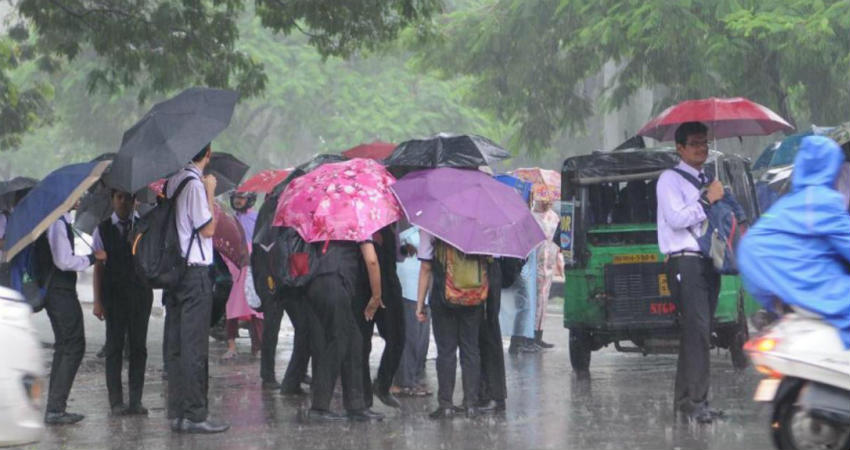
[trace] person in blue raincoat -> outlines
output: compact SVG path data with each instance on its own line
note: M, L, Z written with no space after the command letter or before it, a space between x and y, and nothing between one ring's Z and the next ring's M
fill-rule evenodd
M805 137L795 158L791 192L778 200L744 236L738 250L738 265L746 287L753 297L771 311L775 311L780 302L814 312L839 329L845 347L850 347L850 217L843 198L836 188L836 180L845 158L839 146L831 139L820 136Z

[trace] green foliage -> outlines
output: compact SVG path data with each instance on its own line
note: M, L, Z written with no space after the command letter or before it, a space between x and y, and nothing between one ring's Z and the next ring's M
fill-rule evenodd
M230 126L213 144L214 150L233 153L251 165L252 171L268 167L288 167L303 162L315 153L339 152L361 143L378 139L394 142L444 131L480 133L498 141L509 135L508 129L489 115L467 105L463 100L472 81L465 78L447 81L419 72L408 65L409 55L390 47L379 53L353 55L347 59L320 55L306 35L296 34L286 37L261 26L259 17L246 12L238 24L240 39L235 49L249 54L264 65L268 79L264 92L239 103ZM100 153L117 151L123 133L155 103L167 95L157 95L138 105L136 90L121 89L110 95L100 92L89 96L86 90L88 72L102 63L93 52L85 52L48 79L56 88L56 123L26 137L18 151L7 153L0 162L0 179L16 174L40 176L61 165L90 159Z
M693 0L672 2L667 0L477 0L468 7L439 18L435 34L415 47L420 56L420 65L449 78L459 74L476 78L472 100L505 121L518 124L517 143L532 150L541 151L562 130L573 132L581 129L595 110L610 111L623 106L641 88L663 86L668 94L655 105L656 110L683 99L711 96L745 96L777 110L783 116L802 125L811 121L822 124L846 121L850 111L850 0ZM602 98L589 98L586 82L611 61L618 67L617 75L604 86Z
M190 85L234 88L244 96L252 96L264 91L267 79L263 64L250 54L238 49L239 19L252 2L243 0L20 0L18 7L20 15L34 25L38 33L39 48L49 56L59 56L72 60L90 48L98 54L99 64L88 71L88 87L90 91L101 88L111 95L123 88L138 88L140 102L152 95L165 93ZM359 48L372 48L395 37L399 29L418 19L439 11L441 0L401 0L385 1L363 0L255 0L256 13L262 20L262 25L287 34L297 28L309 36L311 44L325 56L348 55Z
M48 103L53 94L49 84L16 79L11 76L10 72L35 57L32 46L28 41L29 36L24 29L14 28L10 30L9 37L0 37L0 151L15 147L20 144L22 136L27 132L43 123L49 122L51 118Z

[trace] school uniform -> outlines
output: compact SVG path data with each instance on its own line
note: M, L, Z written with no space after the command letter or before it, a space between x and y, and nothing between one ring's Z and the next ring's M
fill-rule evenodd
M123 403L123 392L121 378L125 341L129 346L128 380L129 394L129 406L134 407L140 406L143 388L147 355L146 342L153 297L153 291L140 280L134 270L130 240L134 222L137 216L122 221L114 212L110 218L100 223L93 234L93 249L97 251L104 250L108 256L101 279L101 299L105 313L106 331L106 348L105 352L106 380L110 406L114 407Z
M167 180L167 196L171 197L184 178L192 177L176 200L176 214L177 228L181 249L187 260L187 267L177 286L165 295L167 339L168 395L168 417L200 422L206 421L208 414L207 392L208 388L208 373L209 333L212 308L212 281L210 275L210 267L213 263L213 250L212 239L200 235L199 230L213 220L200 170L191 162Z
M420 229L420 244L417 255L421 261L428 261L432 263L432 284L429 297L434 337L437 347L438 402L441 408L453 407L453 395L455 384L458 348L460 352L460 359L465 407L474 407L478 406L481 377L481 355L479 345L480 327L485 314L483 305L464 307L449 306L445 299L445 278L444 269L434 256L435 236Z
M51 368L46 410L47 414L65 412L70 391L85 351L85 343L82 311L76 290L77 272L84 270L94 263L94 256L75 255L73 231L70 214L66 213L49 227L46 233L51 255L50 265L45 272L53 271L46 293L45 307L54 335L54 353Z
M485 305L485 313L479 330L479 345L481 356L481 378L480 403L491 400L502 402L507 398L506 375L504 357L504 351L499 318L501 299L502 276L501 267L498 261L494 260L488 267L489 287L488 294Z

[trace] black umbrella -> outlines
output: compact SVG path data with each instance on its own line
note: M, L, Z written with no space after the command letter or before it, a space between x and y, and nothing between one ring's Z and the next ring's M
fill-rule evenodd
M239 185L249 169L249 166L229 153L213 152L210 161L204 173L214 175L217 180L215 195L217 196L234 189Z
M227 90L194 87L186 90L173 98L157 104L138 122L124 133L121 146L106 181L108 185L129 192L136 192L150 183L178 170L228 126L238 97L238 93Z
M476 135L459 135L439 134L429 138L412 140L401 143L384 162L388 167L411 168L409 169L424 168L450 167L463 168L477 168L481 166L490 166L493 162L511 157L510 153L492 141L484 137Z
M26 195L29 190L39 182L36 179L28 177L17 177L6 181L0 181L0 211L11 211L19 199Z

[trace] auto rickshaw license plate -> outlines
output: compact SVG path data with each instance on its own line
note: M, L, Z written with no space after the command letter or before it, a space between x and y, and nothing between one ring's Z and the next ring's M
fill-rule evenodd
M620 255L613 255L613 264L630 264L639 263L658 262L658 254L622 254Z
M671 296L667 279L666 274L659 274L658 278L659 296Z
M781 382L781 379L775 378L768 378L760 381L753 398L756 402L770 402L774 400L777 391Z

